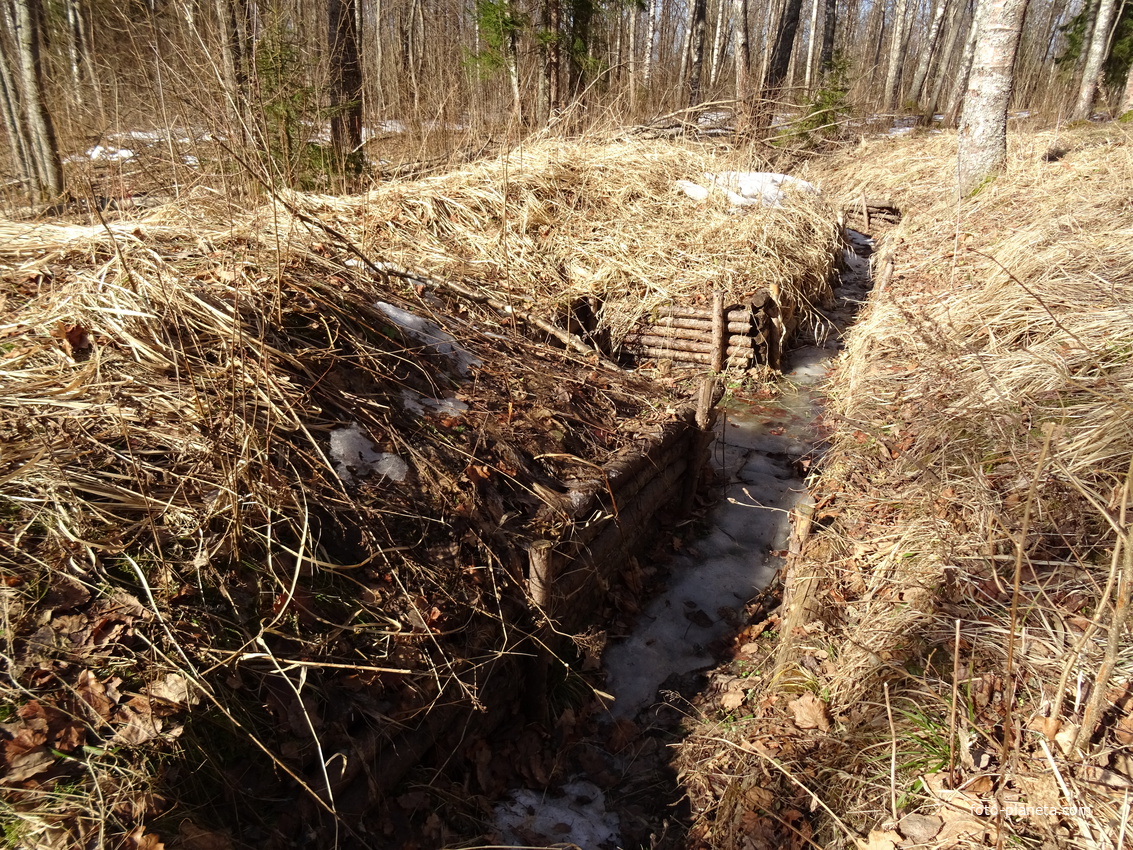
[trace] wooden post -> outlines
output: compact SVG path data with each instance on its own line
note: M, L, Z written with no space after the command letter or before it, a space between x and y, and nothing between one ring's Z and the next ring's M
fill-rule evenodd
M533 544L529 550L529 566L528 589L531 599L549 619L551 615L551 592L554 579L552 570L553 558L553 543L549 541L538 541Z
M726 319L724 305L724 296L722 290L716 289L713 294L713 327L712 352L713 356L712 367L713 371L719 375L723 370L727 344Z

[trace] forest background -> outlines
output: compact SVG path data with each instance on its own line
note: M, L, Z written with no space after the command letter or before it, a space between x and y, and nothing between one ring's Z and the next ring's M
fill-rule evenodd
M0 102L7 143L3 188L9 205L31 198L56 201L63 193L65 170L72 195L83 194L83 163L123 164L147 145L167 163L159 182L173 190L201 175L222 178L233 158L203 142L263 153L274 177L285 185L329 189L335 179L351 181L364 171L379 175L395 161L474 153L497 140L548 128L573 134L599 123L629 124L664 117L724 122L731 129L791 146L836 134L855 118L914 115L924 122L956 126L975 57L979 15L1013 6L1020 31L1011 107L1052 118L1083 119L1098 111L1117 117L1133 107L1133 5L1125 0L1039 0L999 3L970 0L574 0L205 0L194 2L67 0L5 0L0 6ZM125 198L153 188L135 180L95 190Z

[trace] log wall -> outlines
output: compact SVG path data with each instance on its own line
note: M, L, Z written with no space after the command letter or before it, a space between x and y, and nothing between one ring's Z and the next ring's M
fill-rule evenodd
M624 351L637 360L671 361L674 365L721 370L745 370L762 365L778 369L782 353L782 321L778 306L768 290L762 290L742 304L724 304L718 292L712 304L706 306L672 305L660 308L657 313L639 324L624 340Z
M687 404L649 436L617 453L594 478L570 485L567 511L546 507L543 520L562 529L559 539L538 541L528 551L528 591L534 605L561 630L576 632L593 625L594 613L603 607L610 587L618 582L629 558L640 553L659 530L664 517L688 513L706 463L715 419L715 405L723 391L714 378L706 378L699 402Z

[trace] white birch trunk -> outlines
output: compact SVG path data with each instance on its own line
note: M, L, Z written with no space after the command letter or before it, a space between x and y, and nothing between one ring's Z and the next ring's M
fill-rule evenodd
M730 0L719 0L716 9L717 13L709 78L709 85L715 87L718 78L724 55L731 37L730 16Z
M1121 116L1133 110L1133 65L1131 65L1128 74L1120 111Z
M1074 118L1085 119L1089 117L1108 50L1116 4L1114 0L1100 0L1095 24L1090 40L1074 114Z
M907 52L908 40L909 0L896 0L895 18L893 23L884 95L884 110L891 113L898 104L902 67Z
M40 55L40 27L42 18L38 0L14 0L16 42L24 108L40 195L52 197L61 195L63 188L62 168L50 115L46 109Z
M17 58L0 31L0 110L12 148L13 156L21 181L28 190L38 185L37 173L30 153L31 148L26 129L16 79ZM9 31L13 30L6 6L0 6L0 19Z
M932 59L937 50L937 45L948 5L948 0L936 0L936 6L924 42L921 46L917 67L909 91L910 98L920 102Z
M978 17L979 30L958 137L958 184L961 195L966 196L981 188L988 180L1005 168L1007 112L1012 89L1014 67L1027 0L982 0Z
M979 32L979 22L981 11L986 0L979 0L976 5L975 17L969 26L967 37L957 70L955 79L948 98L946 120L949 126L954 126L962 106L975 54L975 50ZM941 68L941 74L947 73L947 69Z
M653 59L655 36L657 21L660 10L660 0L651 0L648 9L648 15L646 26L642 74L642 87L648 87L653 69Z
M814 76L816 46L818 42L817 31L819 7L825 0L812 0L809 35L804 81L804 90L811 93Z

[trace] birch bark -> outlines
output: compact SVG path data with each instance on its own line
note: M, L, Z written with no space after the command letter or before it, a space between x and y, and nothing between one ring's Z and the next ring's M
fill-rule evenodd
M1108 51L1116 5L1115 0L1100 0L1095 23L1090 40L1074 115L1078 119L1085 119L1089 117L1103 67Z
M958 141L958 184L961 195L966 196L977 190L1006 166L1006 117L1012 89L1014 65L1028 0L982 0L978 17L978 33L968 88L964 101Z

